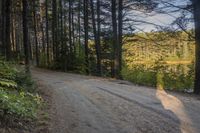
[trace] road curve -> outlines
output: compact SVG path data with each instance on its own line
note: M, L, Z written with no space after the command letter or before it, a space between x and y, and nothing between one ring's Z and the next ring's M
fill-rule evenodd
M120 81L116 80L99 78L95 77L78 75L59 72L55 72L41 69L33 69L32 74L35 80L47 86L53 93L52 99L53 103L52 107L53 117L52 115L51 133L200 133L200 101L198 97L162 91L146 87L136 86L124 81Z

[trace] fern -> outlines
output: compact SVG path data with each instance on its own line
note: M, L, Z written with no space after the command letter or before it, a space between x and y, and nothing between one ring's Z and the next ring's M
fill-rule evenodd
M1 79L0 77L0 86L10 88L17 88L17 83L11 80Z

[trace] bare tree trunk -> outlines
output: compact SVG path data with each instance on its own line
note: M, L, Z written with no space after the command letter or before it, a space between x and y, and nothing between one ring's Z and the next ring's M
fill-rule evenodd
M6 34L5 40L6 48L6 59L9 60L11 59L11 45L10 30L10 20L11 6L11 0L6 0L6 14L5 12L6 18L6 27L5 25L6 29L5 33L6 31L5 35Z
M36 11L36 2L37 1L33 0L34 2L33 1L34 5L33 10L33 15L34 19L33 17L34 25L34 29L35 43L35 50L36 62L36 66L39 66L39 54L38 43L37 30L37 24Z
M81 0L79 0L78 10L79 8L78 13L78 36L79 50L79 57L81 54Z
M50 61L49 56L50 58L49 51L49 25L48 12L48 0L46 0L45 5L46 5L45 8L46 8L45 12L46 16L45 14L46 18L46 37L47 51L47 64L49 67Z
M84 29L85 35L84 39L85 51L85 65L86 69L85 67L86 74L89 74L89 57L88 59L89 54L88 51L89 53L88 48L88 0L84 0Z
M101 4L100 6L100 0L97 0L97 43L99 56L98 63L96 63L100 66L98 66L100 77L102 75L102 71L101 58L101 34L100 36L101 32L101 23L100 12L100 8Z
M100 48L97 38L98 40L97 36L96 23L95 14L93 0L90 0L90 4L92 16L92 19L93 31L95 42L95 47L97 59L97 64L96 62L97 66L96 64L97 74L100 75L101 75L101 65L100 52Z
M54 61L57 60L57 47L58 49L57 44L57 2L58 1L54 0L52 2L52 14L53 18L52 23L52 37L53 41L52 39L53 43L53 51Z
M72 65L71 64L71 60L73 52L71 51L73 51L72 44L72 23L71 25L72 21L72 2L73 1L69 0L69 15L68 19L69 27L69 53L68 66Z
M71 6L72 8L71 15L72 21L71 19L72 23L71 21L72 31L71 30L72 35L72 39L73 51L74 52L72 52L74 56L75 52L75 39L74 30L75 32L74 27L75 27L74 24L74 11L75 13L74 9L74 5L73 2Z
M45 47L45 36L43 22L43 18L41 18L40 26L42 34L42 51L45 55L45 50L46 52Z
M1 3L1 29L2 27L1 32L1 41L2 45L1 43L2 47L1 45L2 50L1 51L3 56L5 56L5 52L6 54L5 49L6 49L5 46L5 0L2 0Z
M29 51L28 36L28 30L27 15L27 9L28 3L27 5L27 0L23 0L22 3L23 1L23 16L22 14L23 18L23 40L24 48L25 58L26 72L28 73L30 72L29 63L30 65L29 60Z
M122 78L121 74L122 66L122 53L123 37L123 29L122 31L123 27L123 0L119 0L119 4L118 15L118 48L117 48L118 50L116 67L117 67L117 75L116 73L117 78L121 79Z
M117 78L117 67L118 63L117 65L118 62L116 58L118 55L118 50L117 52L118 48L117 50L118 46L118 42L117 31L117 24L116 9L116 0L112 0L112 21L113 35L112 42L113 40L113 52L114 50L113 55L113 59L112 66L110 67L114 67L114 73L112 73L112 77L113 77Z
M193 0L194 12L195 29L195 33L196 47L196 54L195 58L196 56L195 67L195 78L194 93L196 94L200 94L200 1L198 0Z

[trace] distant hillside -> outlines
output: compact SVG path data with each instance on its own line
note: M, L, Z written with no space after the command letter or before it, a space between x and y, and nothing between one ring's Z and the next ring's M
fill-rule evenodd
M195 48L194 41L192 41L186 33L181 32L171 33L159 32L156 32L152 33L148 33L138 34L130 36L124 38L124 42L123 51L124 49L123 56L124 60L126 64L133 63L153 63L159 61L163 61L167 63L179 63L181 64L190 63L194 61L194 56Z

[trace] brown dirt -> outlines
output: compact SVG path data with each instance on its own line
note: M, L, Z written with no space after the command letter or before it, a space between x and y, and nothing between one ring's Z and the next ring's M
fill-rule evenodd
M43 91L43 96L47 95L47 100L51 106L48 107L47 112L50 118L49 123L45 126L48 132L53 133L199 133L200 131L200 115L199 117L200 103L199 98L192 96L179 94L171 92L160 91L155 89L150 89L146 87L137 86L121 81L85 76L74 74L69 74L60 72L56 72L40 69L33 69L33 75L37 80Z

